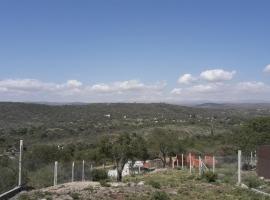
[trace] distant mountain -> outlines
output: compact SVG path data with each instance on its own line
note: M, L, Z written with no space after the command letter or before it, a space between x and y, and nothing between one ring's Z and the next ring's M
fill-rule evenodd
M198 108L221 109L254 109L270 109L270 103L205 103L196 105L194 106Z

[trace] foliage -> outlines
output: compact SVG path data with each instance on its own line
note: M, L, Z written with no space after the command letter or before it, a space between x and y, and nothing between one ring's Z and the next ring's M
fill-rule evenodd
M79 200L80 198L80 197L79 193L71 193L70 196L75 200Z
M30 172L28 176L28 181L27 185L34 188L40 188L52 186L53 182L53 169L52 165L50 166L45 166L33 172Z
M249 188L256 188L264 184L262 180L260 180L257 176L253 175L255 176L251 176L245 177L244 182Z
M148 145L150 146L152 155L153 157L157 157L161 159L163 163L163 167L165 167L166 163L166 158L169 156L175 156L177 152L178 153L183 152L181 146L181 142L179 139L177 134L173 133L167 133L165 130L156 128L152 134L148 136Z
M111 185L105 180L100 180L99 182L102 187L110 187Z
M151 200L169 200L170 199L166 192L162 191L155 191L152 195Z
M207 182L211 183L209 182L216 182L217 178L218 178L217 174L210 171L206 171L208 172L203 173L202 178L204 178Z
M10 159L6 156L2 156L1 158L0 156L0 173L1 171L0 180L0 193L2 193L7 191L11 189L17 185L17 179L18 175L17 166L18 166L16 160L12 160Z
M117 180L120 181L122 180L122 173L124 166L129 160L142 159L146 158L147 156L147 150L144 139L140 136L136 134L122 134L118 135L113 138L104 137L99 144L100 152L110 158L116 164L117 174Z
M103 169L93 169L91 173L92 180L95 181L107 180L108 178L107 171Z
M151 179L148 183L147 181L147 184L152 186L153 188L160 189L161 187L160 183L156 181L152 180Z
M251 151L256 150L257 147L261 145L268 144L270 143L270 137L269 133L270 129L270 117L258 117L247 122L242 128L238 130L232 139L235 144L245 153L249 153Z

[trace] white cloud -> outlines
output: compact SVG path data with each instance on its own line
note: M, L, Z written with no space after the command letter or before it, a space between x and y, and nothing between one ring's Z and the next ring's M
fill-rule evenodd
M90 90L97 92L109 93L114 92L120 93L125 92L141 92L150 91L154 92L155 91L159 91L163 90L166 85L166 83L164 82L159 82L151 85L147 85L137 80L127 80L129 81L116 82L108 84L102 83L96 84L91 87Z
M267 89L268 87L267 85L262 82L252 81L254 82L242 82L238 83L236 88L239 90L250 92L260 92Z
M182 75L180 78L179 76L178 83L183 84L188 84L192 83L196 81L196 78L194 77L190 74L186 74Z
M189 87L181 88L177 88L171 91L171 94L173 94L172 98L175 101L200 101L200 102L204 101L209 102L209 101L220 102L247 102L270 101L270 86L262 82L258 81L246 81L248 82L230 83L226 83L216 82L194 85ZM180 92L176 92L179 90Z
M264 69L263 71L266 73L270 73L270 64L268 64Z
M189 88L189 91L192 92L204 93L215 92L219 91L219 87L220 89L222 85L218 84L198 84L200 85L191 86L193 87Z
M5 79L0 81L0 101L7 100L19 99L25 101L31 101L35 100L40 101L47 101L43 98L50 98L49 101L88 101L99 98L97 101L105 100L104 96L111 98L105 101L124 101L130 99L135 100L150 95L153 100L156 96L160 96L166 86L166 82L159 82L152 84L146 84L137 80L133 80L121 81L110 83L100 83L92 85L85 85L81 82L77 80L68 80L67 82L58 84L59 83L54 83L44 82L34 79Z
M203 71L200 75L201 79L212 82L219 82L231 80L236 73L236 71L231 71L231 72L223 70L224 69L212 69L214 70L209 70Z
M66 84L68 87L74 88L82 86L82 83L80 81L74 80L68 80Z
M172 89L170 93L174 95L180 95L181 94L183 89L181 88L174 88L173 91Z
M45 83L35 79L6 79L0 81L0 88L5 88L5 91L25 91L23 92L31 91L50 90L54 89L54 86L56 85L49 83Z
M109 86L106 84L100 83L102 84L97 84L93 85L90 89L93 91L100 92L110 92L111 90L110 86Z

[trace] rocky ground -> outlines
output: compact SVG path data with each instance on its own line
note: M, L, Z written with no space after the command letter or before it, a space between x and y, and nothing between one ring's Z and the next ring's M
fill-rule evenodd
M96 200L98 199L103 200L117 199L121 200L128 199L133 199L139 196L146 197L150 193L154 192L155 189L150 186L144 185L144 183L140 182L136 184L134 183L106 183L106 186L101 186L100 182L75 182L73 183L69 183L56 186L28 192L23 192L12 199L13 200L18 199L22 200L31 199L47 200L51 199L58 200L71 200L75 199Z

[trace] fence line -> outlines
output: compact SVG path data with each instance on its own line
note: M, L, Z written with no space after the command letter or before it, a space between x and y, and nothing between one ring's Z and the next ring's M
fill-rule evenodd
M241 150L239 150L237 156L204 156L204 161L201 156L197 156L191 153L183 154L183 153L176 157L176 161L174 157L173 159L172 168L176 167L174 161L177 167L180 167L179 163L181 162L181 170L188 169L190 174L195 173L202 175L207 171L211 171L214 173L218 173L225 174L226 177L228 173L232 173L231 174L232 181L235 181L234 184L241 185L242 183L242 169L243 163L248 162L253 165L255 165L257 160L256 153L251 152L249 156L243 159ZM47 169L52 169L53 173L48 177L45 177L52 181L51 184L55 186L60 183L73 182L77 180L84 181L88 180L92 180L92 176L88 176L93 169L93 163L88 163L83 160L81 165L76 165L75 160L69 164L61 163L63 162L54 161L54 167L48 166L46 164ZM23 150L23 142L24 141L20 140L20 151L18 163L18 185L14 189L18 189L22 184L22 176L25 175L21 172L24 170L22 165L23 159L22 160ZM139 166L138 170L139 170L138 174L141 174L144 169ZM37 163L31 163L36 167ZM105 166L103 163L103 169Z

